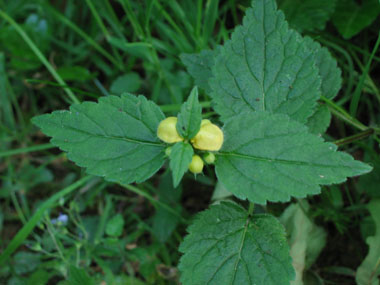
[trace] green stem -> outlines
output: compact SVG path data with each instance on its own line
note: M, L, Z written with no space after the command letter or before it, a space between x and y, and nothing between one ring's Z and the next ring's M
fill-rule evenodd
M346 122L362 131L366 130L369 128L363 124L353 117L343 109L343 108L336 104L331 100L323 96L321 96L321 100L325 102L327 105L330 111L335 115Z
M0 158L14 155L38 151L54 148L57 147L49 143L46 144L42 144L34 146L29 147L21 148L0 152Z
M0 10L0 16L5 20L12 26L23 39L39 59L45 66L56 80L59 84L66 86L65 82L56 71L46 58L34 43L25 32L11 17L7 15L4 11ZM78 103L80 102L74 94L69 88L63 88L66 93L73 103Z
M353 94L350 106L350 115L355 116L357 112L358 105L360 100L361 94L364 84L366 78L373 59L380 45L380 31L376 42L369 59L366 65L362 75L361 74L360 80Z
M14 190L12 190L11 193L11 199L14 205L16 211L19 217L23 224L27 224L25 223L27 222L24 214L21 208L17 198Z
M371 128L368 129L363 131L357 134L347 137L340 139L333 143L339 146L351 143L355 141L363 139L370 136L370 135L374 134L375 130Z
M4 251L0 256L0 266L6 261L8 261L11 255L24 241L29 235L35 227L42 219L47 210L54 206L54 205L58 200L67 195L88 181L93 176L85 176L76 182L58 192L51 197L42 204L40 205L38 209L35 213L31 218L22 228L11 241L7 247Z
M102 32L107 40L109 39L111 35L110 34L107 29L103 21L95 7L92 2L92 0L86 0L86 2L90 10L99 26L102 31ZM112 49L118 62L122 62L122 60L119 53L118 52L114 47L115 46L111 46Z
M248 213L250 217L253 213L254 211L254 203L250 202L249 205Z
M144 38L144 34L143 29L142 29L140 24L134 14L131 6L129 0L120 0L120 4L121 4L127 16L130 21L135 32L140 40Z
M100 221L95 235L94 242L95 245L99 244L102 237L103 237L106 225L109 215L112 209L112 196L108 195L107 197L106 195L106 202L105 207L100 217Z
M95 7L92 2L92 0L85 0L90 10L99 26L106 38L108 38L110 35L102 20L97 11Z

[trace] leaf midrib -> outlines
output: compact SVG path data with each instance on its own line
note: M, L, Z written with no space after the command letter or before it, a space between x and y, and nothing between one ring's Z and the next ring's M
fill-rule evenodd
M69 126L65 125L64 127L67 129L78 132L84 134L88 136L99 138L104 138L116 140L120 140L138 144L142 144L147 145L159 147L164 147L164 145L162 143L158 142L152 142L140 140L130 139L132 138L121 137L105 135L100 135L87 132L83 130L79 129Z

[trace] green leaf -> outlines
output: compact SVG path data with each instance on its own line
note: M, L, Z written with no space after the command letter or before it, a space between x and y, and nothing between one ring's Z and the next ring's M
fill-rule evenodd
M113 94L118 95L128 92L132 93L137 92L140 88L141 84L141 80L140 75L134 72L130 72L132 73L125 74L118 77L113 81L110 88L110 92Z
M366 241L369 247L369 251L366 257L360 266L358 267L356 275L356 280L357 284L362 285L379 285L380 268L379 263L380 265L380 199L376 199L378 200L373 200L368 204L368 208L375 223L376 227L376 233L374 236L368 237Z
M204 211L199 214L192 225L188 229L189 235L185 237L184 241L180 246L180 251L184 253L180 261L179 268L182 274L181 281L183 285L213 284L217 285L222 284L259 284L274 285L288 284L294 275L283 226L278 221L275 217L269 215L261 214L251 216L240 206L231 202L221 202L221 204L212 206L209 210Z
M334 24L340 33L345 39L349 39L357 34L372 23L380 13L380 5L378 0L367 0L360 2L363 4L359 5L355 0L338 0L335 12L332 18Z
M16 274L20 275L34 271L38 266L41 262L41 255L39 254L23 251L18 251L13 257L13 267Z
M209 85L209 81L212 76L212 67L214 64L214 59L217 55L217 51L206 50L202 50L199 54L180 54L180 58L186 67L191 76L195 79L195 84L201 88L203 88L208 94L211 90Z
M114 285L127 285L125 284L132 285L146 285L146 283L134 277L125 275L120 275L115 277Z
M312 116L308 118L308 120L306 124L308 126L309 130L310 133L320 135L324 133L327 129L330 124L331 118L331 114L327 106L321 105L320 104Z
M337 62L326 47L321 47L321 45L310 38L306 36L305 40L308 47L312 52L315 56L316 65L319 71L319 75L321 79L321 87L322 95L329 99L333 99L338 93L341 88L342 81L341 72L340 68L337 66Z
M88 274L85 269L81 268L78 268L74 266L70 266L69 271L69 275L68 280L67 280L69 285L94 285L95 283Z
M221 116L223 121L234 116L246 111L267 111L273 113L285 113L295 120L304 123L313 112L320 94L320 80L313 53L308 48L305 40L296 32L289 29L282 12L276 10L275 0L253 0L253 7L247 10L242 26L235 29L230 40L225 43L216 59L213 69L213 77L210 82L215 109Z
M307 270L315 261L326 244L326 233L323 228L319 227L306 215L305 211L308 211L309 206L306 200L301 200L299 204L292 204L286 208L280 219L281 223L285 226L286 231L288 234L288 239L290 247L290 255L292 258L292 262L296 272L296 279L290 283L293 285L297 285L295 284L303 285L303 272Z
M0 42L3 50L6 49L11 54L10 61L13 68L18 70L25 71L36 69L42 65L42 63L35 54L25 43L12 26L4 26L0 31ZM32 12L27 18L22 26L22 28L34 42L38 42L39 49L44 53L48 53L51 35L47 20Z
M361 191L359 192L364 193L367 195L372 198L380 198L380 193L379 189L380 181L380 161L376 160L377 155L374 151L373 153L367 153L366 155L372 156L372 159L368 159L368 162L372 165L374 169L370 174L363 176L360 177L358 182L356 186Z
M28 275L27 284L30 285L37 285L35 284L43 285L48 284L48 282L52 274L43 269L38 269L38 270L34 272L29 277Z
M192 146L188 143L184 142L177 142L172 148L170 155L170 167L172 171L173 179L173 187L177 187L181 180L184 174L188 169L189 164L191 163L192 157L194 153Z
M84 82L93 78L94 76L89 71L89 70L81 66L67 66L57 69L57 72L62 79L66 81L75 81Z
M106 226L106 234L113 237L117 237L121 236L122 232L123 232L124 222L123 216L121 214L117 214L109 220Z
M300 32L305 31L324 30L326 23L330 18L335 9L336 0L279 0L278 2L279 8L284 12L286 19L289 23L291 27L299 31Z
M264 204L268 201L289 201L290 197L304 197L309 194L315 194L320 193L320 185L326 185L343 182L349 177L369 172L371 167L361 162L355 160L348 154L336 151L337 146L333 144L324 142L322 138L308 133L306 126L292 120L288 116L281 114L271 114L267 112L255 112L251 113L244 113L226 122L224 128L225 140L221 150L217 155L216 166L217 177L228 190L241 199L247 198L252 202Z
M316 64L318 68L321 79L321 87L322 95L329 99L333 99L338 93L341 87L342 82L341 71L337 65L337 61L330 53L327 48L319 46L320 44L307 37L305 40L310 50L315 54ZM309 117L306 124L309 128L309 131L314 134L320 134L324 133L330 124L331 118L330 112L326 106L318 106L312 116Z
M87 102L72 105L69 111L58 111L33 118L33 122L46 134L53 137L51 143L68 153L68 158L80 166L87 168L87 173L104 177L109 181L123 183L141 182L146 180L160 169L164 161L164 153L165 145L161 143L157 137L156 132L159 122L165 118L159 107L141 95L137 97L130 94L125 94L120 97L112 96L99 98L99 103Z
M211 201L225 200L234 195L230 192L218 181L216 184L213 194L211 198Z
M178 121L176 127L178 132L183 138L187 139L191 139L197 134L200 129L202 117L202 108L198 100L198 88L194 87L189 96L186 102L182 105L180 113L178 115Z
M152 62L154 62L153 61L151 53L152 46L150 43L140 42L127 42L123 39L115 38L117 37L108 36L107 39L109 43L117 48L121 49L122 51L126 52L126 54L139 58Z

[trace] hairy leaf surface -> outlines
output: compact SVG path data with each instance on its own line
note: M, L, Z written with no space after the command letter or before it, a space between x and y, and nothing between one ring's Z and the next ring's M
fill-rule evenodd
M170 167L172 171L173 179L173 183L174 187L177 187L181 180L184 174L188 169L189 164L191 163L192 157L194 153L192 146L188 143L182 142L177 142L172 148L170 156Z
M338 93L341 87L342 82L341 71L337 65L337 61L330 53L327 48L319 46L321 45L310 38L306 38L305 40L310 50L315 54L316 64L318 68L319 74L321 78L321 87L322 95L329 99L333 99ZM331 116L330 112L326 106L317 106L314 112L308 119L306 124L309 128L310 132L314 134L320 134L324 133L330 124Z
M308 48L305 40L297 32L289 29L282 12L276 10L275 0L254 0L252 8L248 9L242 26L236 28L232 35L231 40L227 41L216 58L213 70L213 77L210 82L215 109L221 116L225 120L246 111L267 111L273 113L285 113L295 120L305 123L308 117L313 113L317 100L320 96L320 79L313 54Z
M327 107L323 105L319 105L316 110L311 117L309 117L307 122L306 125L308 126L309 130L310 133L320 135L324 133L327 129L330 124L331 118L331 114L328 108L329 107Z
M250 216L241 206L231 202L222 202L221 204L213 206L208 210L200 213L195 221L188 229L189 234L184 240L180 247L180 251L184 253L180 261L179 268L182 272L181 280L184 285L213 284L217 285L224 284L238 285L245 284L257 284L276 285L287 284L293 279L294 275L284 229L275 217L264 214Z
M87 173L104 177L109 181L124 183L141 182L152 176L162 165L164 161L164 151L165 145L161 143L157 137L156 132L159 122L165 118L162 112L158 106L144 97L127 94L120 97L112 96L100 98L98 103L88 102L72 105L68 111L58 111L33 118L33 122L47 135L52 137L51 142L68 153L68 158L80 166L87 168Z
M209 80L212 75L212 67L214 64L214 59L217 53L216 51L208 50L203 50L197 54L181 54L180 58L186 67L191 76L195 79L195 84L201 88L203 88L206 92L210 92Z
M315 194L320 193L320 185L325 185L343 182L349 177L362 174L370 171L371 167L361 162L354 160L349 154L336 151L337 146L331 143L324 142L322 138L308 133L306 126L292 120L288 116L281 114L271 114L267 112L255 112L242 114L226 122L224 128L225 140L222 148L218 155L216 163L216 175L228 191L243 199L247 198L252 202L264 204L268 201L288 201L291 196L298 197L304 197L309 194Z
M322 95L329 99L333 99L339 91L342 83L341 72L340 68L337 66L337 62L326 47L323 47L318 43L307 37L305 41L310 50L314 53L315 57L316 64L318 68L319 74L321 78L321 87Z

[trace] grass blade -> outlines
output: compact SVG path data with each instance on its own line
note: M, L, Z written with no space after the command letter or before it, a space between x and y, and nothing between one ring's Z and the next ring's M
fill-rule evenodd
M5 250L0 256L0 266L6 261L10 259L11 254L22 244L32 231L38 223L42 220L44 215L46 211L50 208L61 198L67 195L88 181L93 176L85 176L76 182L58 192L51 197L47 200L41 205L40 205L38 209L32 217L22 228L16 235L9 244Z
M25 32L20 25L15 22L11 17L7 15L4 11L0 10L0 16L12 26L32 50L38 58L45 66L56 80L59 84L66 86L66 84L50 63L35 44ZM74 94L69 88L63 88L66 93L72 102L73 103L78 103L80 102Z
M360 78L360 80L355 90L350 104L350 108L349 108L351 116L355 117L356 116L357 110L361 95L363 87L364 87L365 80L369 71L372 61L379 47L380 43L380 32L377 39L377 40L371 54L363 72L363 73Z

